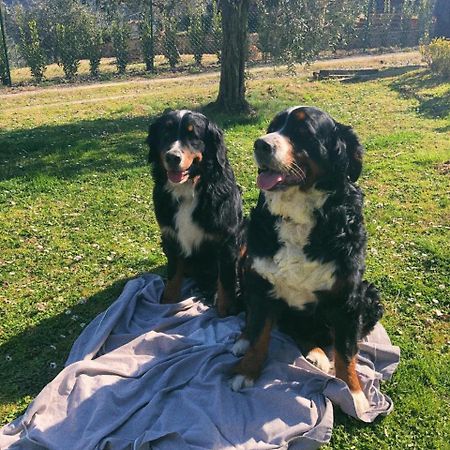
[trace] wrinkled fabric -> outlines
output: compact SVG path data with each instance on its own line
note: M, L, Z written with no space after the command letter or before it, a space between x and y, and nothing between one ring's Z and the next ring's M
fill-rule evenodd
M272 334L268 360L262 374L253 387L234 393L229 386L231 368L239 361L230 351L244 324L244 315L219 319L215 310L197 300L192 282L186 282L183 289L183 302L163 306L159 302L164 286L161 277L148 274L128 282L119 298L85 328L73 346L64 369L41 392L30 405L24 415L0 430L0 449L30 450L52 449L85 450L93 449L132 450L154 450L230 449L251 450L282 449L307 450L317 448L330 440L333 426L333 403L352 416L356 415L350 391L344 382L326 374L309 363L289 337L275 330ZM380 381L389 379L396 368L399 360L399 348L392 345L383 327L378 323L373 332L360 343L357 369L362 379L364 392L371 402L371 409L359 419L371 423L377 416L389 414L393 407L391 399L380 392Z

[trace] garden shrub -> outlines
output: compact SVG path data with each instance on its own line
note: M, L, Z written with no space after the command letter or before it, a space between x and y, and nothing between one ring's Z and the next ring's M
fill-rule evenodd
M20 38L19 47L22 56L30 68L32 75L37 83L42 80L46 66L46 62L45 53L41 45L39 32L36 20L32 19L28 21L23 15L19 15L18 20L18 29Z
M420 49L424 59L427 63L432 71L440 75L445 78L450 78L450 40L442 38L436 38L427 45L422 45Z
M102 55L103 37L103 31L102 29L95 19L95 17L90 17L86 24L86 34L84 44L84 52L85 56L89 59L90 69L90 73L92 77L98 76L99 72L99 68Z
M163 23L163 38L162 42L163 48L163 54L167 59L169 63L171 69L174 70L177 64L180 62L181 58L177 45L177 37L176 22L173 18L165 17Z
M116 58L116 63L117 69L119 74L124 74L126 70L126 67L129 61L129 53L128 44L130 36L131 31L129 25L122 19L117 19L113 21L111 29L111 34L112 44L114 49L114 53Z
M66 79L71 80L74 78L77 73L81 57L81 44L80 40L82 36L79 29L73 24L68 23L68 24L57 23L55 29L56 33L57 51L58 64L63 67L64 74Z
M205 46L205 32L204 28L201 14L197 12L191 16L190 20L189 33L189 40L196 64L201 65L203 55Z
M146 67L146 71L154 71L154 45L151 26L150 19L151 21L151 17L145 15L140 27L140 34L142 53L144 62Z

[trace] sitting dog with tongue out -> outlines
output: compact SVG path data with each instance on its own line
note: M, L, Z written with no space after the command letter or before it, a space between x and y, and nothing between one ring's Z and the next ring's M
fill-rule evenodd
M235 368L231 385L234 390L250 387L261 373L268 351L271 329L276 325L295 340L308 360L323 371L329 372L331 367L326 351L331 345L336 376L348 384L358 416L369 408L356 371L357 342L372 330L383 311L376 288L364 280L366 235L363 220L363 196L361 190L355 183L361 173L363 149L351 127L340 124L318 108L301 106L287 109L276 116L269 126L267 134L257 139L254 145L254 154L258 167L257 185L261 189L257 205L251 213L247 237L247 256L244 264L243 287L247 312L245 330L233 348L233 354L244 355Z
M216 299L218 311L221 316L234 312L236 308L237 278L237 267L242 235L242 206L241 195L227 157L222 131L202 114L186 110L165 112L150 125L147 141L149 146L149 161L152 165L152 174L154 182L153 199L156 217L162 233L162 246L168 260L168 278L162 299L163 303L179 302L183 277L187 275L193 277L206 300Z

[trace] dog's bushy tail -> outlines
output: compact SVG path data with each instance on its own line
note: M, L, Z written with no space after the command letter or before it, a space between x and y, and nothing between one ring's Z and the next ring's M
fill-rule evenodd
M361 333L363 337L370 333L376 324L382 317L384 312L384 308L381 301L380 294L378 290L374 284L363 281L361 288L361 296L364 300L364 305L362 313L362 328Z

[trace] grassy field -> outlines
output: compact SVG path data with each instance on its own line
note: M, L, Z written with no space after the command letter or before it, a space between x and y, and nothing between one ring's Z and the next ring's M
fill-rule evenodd
M160 80L143 80L59 89L39 89L20 92L0 91L0 421L4 424L19 415L40 389L61 370L73 342L85 324L114 300L127 280L145 271L163 272L165 264L151 202L151 186L144 142L149 119L168 107L201 107L216 97L218 74ZM382 70L376 78L364 81L310 81L305 74L294 78L264 68L248 73L248 97L256 112L252 118L218 116L212 117L225 129L230 158L243 191L246 211L254 204L257 196L252 149L253 140L263 132L274 113L293 104L310 104L324 108L340 121L353 125L367 148L365 167L360 183L366 192L366 221L369 234L367 278L380 286L387 310L383 322L394 344L401 346L402 361L393 379L382 388L395 401L394 413L367 426L337 412L333 437L328 449L450 449L450 369L449 296L450 282L449 233L450 85L433 78L426 70L401 69Z

